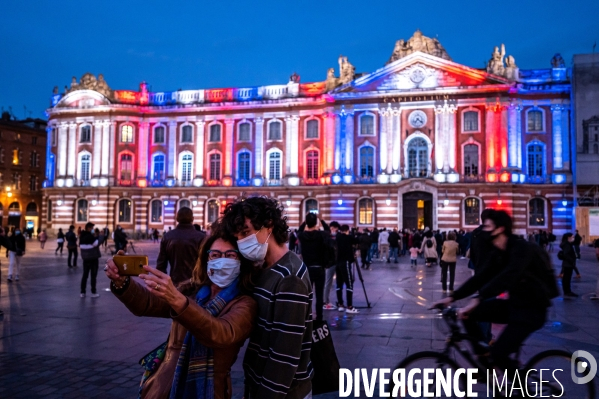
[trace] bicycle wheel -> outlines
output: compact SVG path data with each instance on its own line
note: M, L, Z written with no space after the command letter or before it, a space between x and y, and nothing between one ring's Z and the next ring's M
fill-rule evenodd
M524 371L528 373L526 385L531 390L528 394L532 396L541 397L541 395L568 398L591 399L595 399L595 384L594 379L585 384L577 384L572 381L572 363L571 361L572 353L561 350L548 350L539 353L531 358L526 364L520 374L523 384L525 377ZM576 373L577 376L585 377L585 374ZM578 362L574 364L574 368L582 360L578 359ZM536 396L533 390L537 390Z
M433 383L429 386L428 391L433 393L434 397L455 398L454 394L457 388L462 392L466 392L466 375L460 375L458 387L453 387L453 377L455 372L459 367L456 362L449 358L445 355L434 351L423 351L411 355L407 357L398 364L395 369L405 369L405 384L403 391L401 386L397 388L397 392L394 396L394 392L396 387L393 380L390 383L391 397L398 398L420 398L424 397L423 375L421 374L415 376L418 382L414 382L410 385L408 376L411 369L418 369L422 370L427 369L441 370L444 376L450 371L450 376L451 380L450 389L447 394L441 385L437 386L435 382L435 374L432 374Z

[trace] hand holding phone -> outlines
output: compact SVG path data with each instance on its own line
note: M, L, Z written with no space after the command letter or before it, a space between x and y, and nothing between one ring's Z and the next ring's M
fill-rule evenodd
M115 265L117 266L119 275L124 276L137 276L141 274L146 272L143 268L144 265L148 265L148 256L142 255L116 255L112 258Z

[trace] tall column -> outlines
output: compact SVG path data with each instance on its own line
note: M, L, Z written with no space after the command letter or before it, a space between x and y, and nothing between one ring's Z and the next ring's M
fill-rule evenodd
M554 104L551 106L552 116L552 137L553 159L553 167L555 170L559 170L563 169L563 152L562 129L562 113L564 109L563 105L558 104Z
M176 149L177 143L177 121L169 121L168 128L168 137L167 160L168 164L167 169L167 179L172 179L176 180L178 178L177 173L177 153Z
M234 129L235 119L225 119L225 136L226 136L224 160L224 174L222 183L226 186L231 186L233 179L233 172L232 174L234 154L233 152L234 136Z
M486 164L487 171L491 169L496 173L499 171L495 169L497 168L496 159L496 139L495 116L494 106L487 106L485 116L486 123L485 136L486 141L487 161L487 166Z
M498 122L498 145L500 149L499 160L501 164L501 168L503 169L507 168L508 164L508 140L507 136L508 124L508 116L507 107L502 104L498 113L497 112Z
M323 114L324 124L324 132L325 174L330 175L334 173L335 167L335 153L336 149L335 142L336 137L335 132L335 115L330 108L326 113Z
M388 164L389 156L389 151L388 128L389 124L388 122L391 117L391 113L390 104L388 109L379 109L380 119L380 124L379 147L379 169L381 173L386 173ZM379 179L379 183L385 183Z
M58 148L57 146L58 176L60 178L65 178L67 174L67 157L68 135L68 123L60 123L58 130Z
M255 152L254 156L255 166L255 176L254 185L261 186L263 182L263 176L264 154L263 144L264 132L264 119L259 116L254 119L255 125Z
M393 156L393 152L394 146L393 142L394 138L393 129L394 116L398 110L392 109L385 119L387 132L387 136L386 140L387 140L386 146L387 150L387 163L385 171L387 175L391 175L393 168L392 164Z
M102 154L102 130L103 122L98 120L94 121L93 139L92 168L92 178L96 179L101 176Z
M344 120L345 116L340 113L336 114L335 121L335 151L334 164L335 170L340 172L342 168L343 149L342 146L342 130L344 130Z
M439 102L435 108L435 173L434 177L435 181L454 183L459 181L459 175L455 170L456 160L455 162L456 142L456 120L455 115L457 108L455 103L449 103L446 99L441 105Z
M401 156L402 152L401 148L401 110L399 107L395 112L393 117L392 138L393 147L392 156L392 182L399 181L401 178Z
M456 140L456 116L455 112L449 112L447 115L446 136L448 147L448 165L450 173L454 173L456 165L456 155L457 151Z
M194 185L199 186L203 185L204 161L204 155L205 125L205 121L201 120L196 122L196 138L195 171L195 178Z
M521 168L521 158L522 156L520 151L521 145L521 122L520 115L522 108L518 103L512 103L509 108L508 113L508 166L511 168Z
M444 153L448 150L445 146L444 121L444 113L442 109L436 107L435 112L435 168L434 166L435 174L435 180L440 181L445 181L444 176L440 176L442 175L444 156Z
M291 143L291 159L290 172L292 176L297 176L299 172L299 116L295 115L290 117L291 121L291 126L290 135Z
M148 134L149 126L148 122L140 122L139 125L139 131L137 144L138 150L138 173L137 171L138 184L141 188L145 186L148 175L148 143L149 139Z
M345 167L348 172L353 176L353 169L354 147L354 113L352 112L347 114L347 116L345 119L345 139L346 143L345 150Z
M570 161L570 125L569 114L570 106L564 106L562 112L561 123L562 121L562 154L564 165L564 169L571 170Z
M117 125L115 121L109 121L108 131L109 151L109 161L108 172L109 184L113 184L117 177L115 169L115 161L116 155L115 140Z
M108 173L109 164L108 160L109 156L110 144L109 132L110 128L110 123L108 120L104 120L101 125L102 129L98 134L99 136L101 133L101 140L102 144L101 149L101 168L100 175L104 178L108 177L109 171Z
M284 177L286 180L288 185L295 186L299 185L299 178L298 174L299 170L299 148L298 125L299 117L296 115L289 115L285 117L286 129L285 140L286 146L285 161L286 169L285 167L286 172Z
M70 123L68 131L68 147L67 174L70 179L76 179L77 159L77 123Z
M56 165L52 158L52 153L53 137L55 126L50 123L46 128L47 137L46 148L46 168L45 179L47 183L47 187L51 187L54 185L55 169Z

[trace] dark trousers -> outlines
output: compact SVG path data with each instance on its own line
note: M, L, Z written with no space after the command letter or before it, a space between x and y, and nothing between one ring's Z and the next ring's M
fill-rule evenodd
M96 294L96 279L98 271L99 265L98 259L93 259L91 260L83 260L83 273L81 283L81 293L86 293L87 279L91 271L91 292Z
M563 292L564 294L568 294L572 292L571 289L571 281L573 273L573 268L569 267L564 267L563 269L562 284Z
M325 274L324 268L321 266L309 266L308 268L310 280L311 280L313 287L314 296L316 300L316 320L323 320L323 307L324 303L323 298L324 294Z
M462 322L469 334L479 342L485 342L485 337L479 327L478 322L488 322L496 324L508 324L491 348L491 355L494 365L501 369L510 370L515 370L517 366L516 362L511 359L510 355L517 352L524 341L535 331L543 327L546 319L546 309L541 308L537 309L529 309L515 308L508 300L492 299L480 303L476 309L470 313L469 317Z
M64 242L62 243L57 243L57 247L55 251L55 254L58 253L59 250L62 255L63 250Z
M369 249L360 249L360 253L361 257L362 267L364 268L368 267L369 264L368 259Z
M75 248L68 248L68 267L75 267L77 266L77 262L78 254L77 247L73 247ZM70 259L73 257L73 260Z
M580 245L573 245L574 250L577 258L580 259L581 257L580 249Z
M347 304L348 308L353 306L353 285L351 269L352 264L349 262L339 262L336 267L336 289L338 305L341 306L344 304L343 297L343 286L345 283L346 290Z
M445 290L447 289L447 273L449 269L449 291L453 291L454 286L455 274L456 262L450 262L452 263L442 261L440 262L441 270L441 277L442 289Z

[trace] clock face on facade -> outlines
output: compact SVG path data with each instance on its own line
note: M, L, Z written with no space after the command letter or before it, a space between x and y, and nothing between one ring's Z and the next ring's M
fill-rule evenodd
M416 110L411 113L408 120L410 125L415 128L420 128L425 125L427 121L427 117L425 113L424 112L420 110Z

